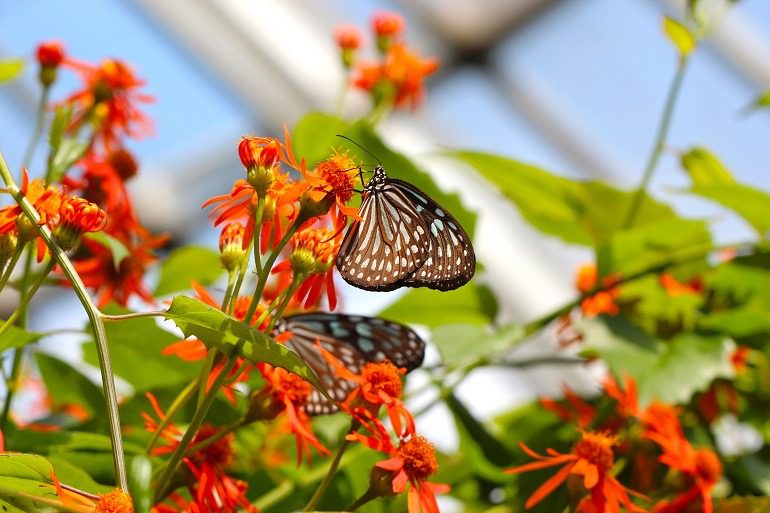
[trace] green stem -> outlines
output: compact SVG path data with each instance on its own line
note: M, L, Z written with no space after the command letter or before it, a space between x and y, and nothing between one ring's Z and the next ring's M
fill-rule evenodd
M265 287L274 263L280 253L289 241L298 228L306 220L302 220L298 217L287 230L283 237L272 251L265 264L259 277L258 283L253 296L245 317L247 321L253 317ZM259 247L254 249L258 251Z
M207 447L243 426L246 425L243 419L231 423L221 428L216 432L207 438L195 445L187 449L184 456L189 456Z
M254 229L253 232L253 237L254 259L257 274L261 276L262 272L261 251L260 239L264 213L264 199L261 194L258 200Z
M346 438L344 438L324 478L305 507L302 511L307 512L314 510L320 500L323 496L331 482L339 466L342 456L350 444L350 441Z
M206 417L211 406L216 398L218 392L227 379L230 372L237 363L238 358L234 356L230 360L227 365L223 367L216 379L207 393L202 404L197 409L177 447L176 447L158 480L158 484L156 488L156 500L165 497L170 490L166 490L170 485L171 480L193 438L198 431Z
M40 216L34 207L24 196L18 188L9 170L1 152L0 155L0 176L12 192L14 198L35 227L39 235L43 238L51 253L53 258L60 267L72 286L73 290L84 307L92 327L99 361L102 381L105 397L116 482L121 489L128 492L128 485L120 426L117 398L104 324L99 311L91 299L83 283L65 252L58 245L54 240L50 231L47 226L39 224Z
M369 502L377 498L377 494L369 488L364 494L347 507L344 511L349 512L354 512L360 507Z
M46 106L48 102L49 89L48 85L43 87L36 115L35 123L30 140L24 155L23 164L24 169L30 166L34 151L41 136L45 117Z
M26 290L17 307L0 328L0 336L2 336L8 329L26 309L28 304L45 281L46 278L53 268L55 264L55 262L52 258L48 263L36 282L27 290Z
M2 414L0 418L0 431L6 432L7 422L11 409L13 396L20 386L20 373L23 356L23 351L19 348L14 350L11 375L6 382L6 395L4 399Z
M293 295L304 279L304 275L295 275L288 289L286 290L285 295L278 307L274 310L269 324L264 332L269 334L272 333L273 328L287 306Z
M202 367L198 377L198 391L196 407L200 408L206 396L206 389L208 384L208 380L219 352L215 348L211 348L208 352L203 367Z
M645 194L665 146L666 140L676 103L687 68L689 60L686 56L680 58L676 73L670 86L662 116L653 147L649 156L640 185L634 193L623 223L623 229L631 228L636 220Z
M150 455L165 428L170 424L173 418L178 412L193 396L200 378L199 376L186 386L173 401L158 425L146 447L145 452Z
M163 317L169 312L165 311L148 311L146 312L136 312L125 314L115 314L115 315L100 313L101 319L105 321L120 321L140 318Z
M8 266L0 279L0 291L2 291L5 286L10 278L15 267L23 252L25 245L23 244L18 244L8 264Z

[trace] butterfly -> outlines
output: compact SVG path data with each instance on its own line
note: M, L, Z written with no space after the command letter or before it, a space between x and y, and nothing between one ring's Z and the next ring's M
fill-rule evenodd
M276 335L291 331L291 337L284 344L294 351L311 367L333 399L341 403L357 385L336 375L333 369L325 360L316 346L316 340L352 372L359 373L367 362L377 362L387 359L398 367L411 371L419 366L424 359L425 343L412 329L398 323L378 318L361 316L317 312L289 315L278 320L274 331ZM314 388L304 408L309 415L327 414L338 410L337 405Z
M377 165L371 179L364 188L359 214L362 219L353 221L346 233L336 259L336 267L345 281L359 288L376 291L389 291L401 287L426 287L443 291L455 289L467 283L475 273L475 255L470 238L453 216L413 185L401 180L388 178L382 165Z

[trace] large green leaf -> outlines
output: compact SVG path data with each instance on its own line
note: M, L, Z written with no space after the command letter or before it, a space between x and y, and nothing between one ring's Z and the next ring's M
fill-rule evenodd
M734 374L728 358L734 346L722 337L705 337L690 333L684 333L665 343L647 335L636 327L617 317L602 317L580 321L580 326L586 345L586 352L600 356L616 375L630 374L638 383L640 402L645 403L655 399L673 403L686 403L695 392L704 390L717 377L730 377Z
M20 75L24 67L24 59L13 58L15 59L6 59L0 60L0 85L10 82Z
M36 342L44 336L44 335L40 333L30 332L15 326L10 326L0 339L0 353L12 348L21 348L29 344Z
M283 345L276 342L269 336L196 299L183 296L176 296L165 314L166 318L174 322L182 331L186 337L194 336L203 342L208 348L216 348L228 355L237 354L254 363L266 362L274 366L281 367L296 374L317 387L321 391L325 390L309 366L295 353Z
M443 292L424 288L410 290L394 303L379 314L386 318L397 319L401 322L421 324L433 327L451 322L468 324L485 325L493 321L497 312L497 306L495 298L487 287L472 282L456 290Z
M138 318L116 322L108 322L105 327L112 360L113 372L124 379L134 387L134 391L138 393L161 387L177 385L190 381L197 372L196 366L172 356L166 356L160 353L168 345L179 340L179 337L160 328L154 319ZM98 358L94 341L84 345L84 359L90 364L98 366Z
M50 398L55 406L61 406L76 404L85 408L93 416L104 409L104 401L101 389L69 364L52 356L37 352L36 357L39 371L45 384Z
M682 166L689 175L693 184L707 186L725 184L734 184L735 180L732 174L724 165L717 156L712 153L707 149L702 147L694 147L681 155L681 162Z
M67 459L55 454L47 456L49 462L53 465L57 477L61 482L93 494L102 493L107 493L113 490L114 487L103 485L98 483L83 469L73 464Z
M712 246L710 233L707 226L704 222L673 217L664 219L641 226L637 225L631 229L614 233L608 241L597 248L597 263L600 275L605 276L611 273L619 273L625 276L686 257L698 255L697 249L701 248L699 261L705 264L706 256Z
M770 194L750 186L737 183L731 184L721 183L723 184L700 185L696 184L691 188L691 192L698 195L716 202L732 210L744 219L757 231L760 236L766 236L770 230Z
M442 324L433 329L431 340L438 348L442 356L442 362L450 368L490 354L507 347L511 347L514 342L523 340L523 330L518 326L510 326L493 331L477 325L453 323L449 324Z
M594 245L608 240L611 234L621 229L624 215L630 205L633 193L619 190L600 182L580 182L557 176L542 169L514 160L491 154L469 151L459 151L448 154L474 167L484 177L497 187L504 196L514 202L525 219L536 228L544 233L556 236L567 242L584 245ZM636 226L675 217L671 208L644 195L636 219ZM607 215L610 211L616 215Z
M355 141L376 156L382 163L389 177L405 180L424 192L452 214L472 237L475 224L475 215L465 208L457 195L443 192L434 182L430 175L416 167L409 159L387 147L370 125L363 121L348 124L336 117L318 113L311 113L301 120L296 126L293 134L292 145L297 158L306 160L308 167L312 168L319 162L332 155L335 148L346 150L357 160L366 163L372 163L373 157L349 142L336 136L338 134L344 135Z
M5 513L26 512L34 512L38 511L30 499L35 498L40 498L51 501L59 499L52 479L54 467L46 459L38 455L18 453L0 453L0 507Z
M184 290L190 290L191 282L195 281L203 285L209 285L222 275L224 271L219 259L219 255L216 251L203 247L188 246L172 251L161 267L161 274L154 293L157 297Z

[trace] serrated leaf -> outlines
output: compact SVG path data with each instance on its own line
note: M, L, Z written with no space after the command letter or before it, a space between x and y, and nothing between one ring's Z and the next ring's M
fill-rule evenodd
M444 292L422 288L410 290L394 303L380 313L385 318L397 319L401 322L420 324L432 327L441 325L449 322L482 325L489 324L497 314L497 303L490 290L486 287L472 282L456 290Z
M38 352L35 356L41 376L48 392L48 396L55 406L64 406L74 404L82 406L92 415L102 411L104 404L102 390L82 374L67 363L52 356Z
M347 136L376 156L382 163L389 177L401 179L409 182L428 195L454 216L472 238L474 232L476 215L463 206L458 195L443 192L436 184L429 174L420 169L406 157L386 146L370 125L363 121L348 124L339 118L319 113L310 113L297 124L293 132L292 145L297 158L306 160L310 169L320 161L333 155L335 148L347 150L354 160L372 164L373 157L353 144L335 135L340 134Z
M704 390L717 377L732 377L733 373L729 360L734 345L721 337L705 337L690 333L682 333L666 343L649 336L634 326L617 317L600 317L593 319L585 319L579 323L579 328L583 333L586 351L603 359L616 376L628 374L634 377L638 384L640 403L645 404L654 399L672 403L686 403L695 392Z
M197 371L194 367L176 357L161 354L162 349L179 340L179 337L159 327L155 320L146 318L140 318L113 322L107 322L105 327L112 361L113 372L125 380L133 386L136 394L162 387L175 386L188 382L194 377ZM83 346L85 361L95 366L99 364L95 343L91 341Z
M0 352L2 352L12 348L22 348L29 344L36 342L41 339L44 335L41 333L30 332L15 326L10 326L0 339Z
M58 146L49 164L48 181L52 183L61 181L62 177L70 168L74 164L85 155L88 145L74 138L64 137Z
M216 348L230 356L237 354L254 363L265 362L292 372L309 382L325 393L324 388L309 366L295 353L283 345L276 342L266 334L215 309L196 299L183 296L175 296L164 316L175 323L182 331L186 337L194 336L200 340L209 348Z
M208 248L192 246L188 246L172 251L161 267L161 274L154 295L161 296L184 290L190 290L191 282L195 281L203 285L210 285L225 272L219 260L219 253Z
M16 58L17 59L6 59L0 60L0 85L10 82L20 75L24 68L24 60Z
M663 23L663 29L668 38L677 49L682 56L687 56L695 49L697 42L690 30L677 20L669 17L665 17Z
M121 241L106 233L102 232L90 232L83 234L83 237L92 240L109 249L111 253L113 262L113 266L116 271L118 271L121 263L129 254L129 250Z
M569 243L585 245L595 245L607 241L612 234L622 228L624 215L630 207L633 193L619 190L601 182L575 181L555 175L537 167L514 160L487 153L468 151L449 152L449 155L468 164L499 189L501 194L515 203L525 220L541 232L558 237ZM636 219L636 226L676 217L672 209L644 195ZM609 211L619 215L607 215Z
M694 147L681 155L681 162L682 166L688 173L694 185L702 185L706 186L724 184L732 184L736 182L731 173L723 164L718 157L705 148L701 147Z

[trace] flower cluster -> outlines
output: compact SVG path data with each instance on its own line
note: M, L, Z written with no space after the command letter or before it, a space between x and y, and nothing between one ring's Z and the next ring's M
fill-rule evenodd
M364 42L360 31L356 26L345 25L338 27L335 33L335 39L341 51L342 64L352 73L352 83L354 87L369 93L376 107L409 107L413 109L419 106L424 96L424 78L438 70L439 63L437 58L423 59L406 45L403 39L406 22L399 14L388 12L381 12L374 15L371 23L376 42L377 52L377 59L362 59L356 54Z

